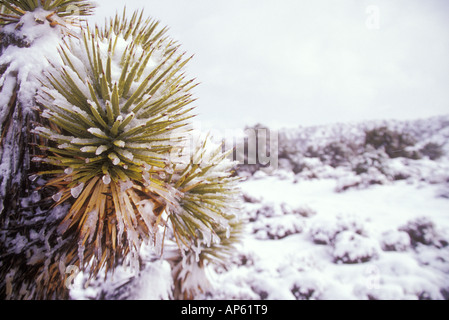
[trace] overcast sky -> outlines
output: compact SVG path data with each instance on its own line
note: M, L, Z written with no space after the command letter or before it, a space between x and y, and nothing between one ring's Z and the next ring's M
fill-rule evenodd
M147 15L170 27L169 35L180 42L187 53L196 55L187 70L189 77L197 78L201 85L195 90L198 119L207 128L240 128L248 124L262 123L276 128L377 119L411 119L449 113L449 1L443 0L202 0L126 0L128 11L144 8ZM103 23L105 18L122 11L125 1L111 0L97 0L98 8L92 20Z

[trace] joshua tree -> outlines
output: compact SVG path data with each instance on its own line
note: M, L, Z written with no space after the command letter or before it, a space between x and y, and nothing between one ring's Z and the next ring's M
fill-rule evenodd
M184 70L188 60L178 44L166 36L166 28L159 28L159 23L137 12L128 20L125 13L108 21L104 27L69 26L69 6L79 6L71 12L87 16L93 9L87 1L23 1L2 1L1 90L2 125L1 166L5 173L2 181L1 246L1 276L0 296L16 299L68 298L68 291L65 285L67 266L75 266L93 277L105 275L119 265L137 263L142 245L163 245L165 238L178 244L178 259L169 258L173 263L176 288L175 297L192 297L201 285L183 287L194 265L201 270L213 255L224 261L237 240L241 229L235 214L236 179L232 177L232 164L218 148L210 150L207 139L194 140L189 125L193 114L191 89L196 86L195 80L186 79ZM11 51L30 49L40 53L37 67L24 78L23 69L12 57ZM193 252L198 259L189 259Z

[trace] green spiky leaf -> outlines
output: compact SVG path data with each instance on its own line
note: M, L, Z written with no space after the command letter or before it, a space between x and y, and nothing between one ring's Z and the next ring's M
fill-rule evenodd
M28 12L32 12L39 8L49 12L50 13L47 19L49 22L53 23L52 15L55 15L63 20L72 16L84 16L91 15L95 6L90 1L82 0L0 0L0 5L3 8L0 14L0 25L2 25L18 22L22 16ZM55 23L59 23L56 20Z
M161 177L166 175L171 151L188 132L187 126L192 115L190 104L195 100L191 98L192 80L184 79L183 70L187 61L183 54L171 49L173 42L156 29L158 23L142 19L142 13L137 21L129 22L124 18L117 17L103 30L99 28L82 30L80 37L68 37L59 50L64 67L52 66L47 72L43 81L44 86L37 99L43 109L42 116L48 120L48 125L37 127L34 132L48 141L44 148L48 155L44 161L53 166L60 167L63 172L55 170L43 172L54 176L46 186L58 188L58 204L74 198L74 203L64 222L64 232L78 229L80 245L85 248L94 243L97 261L116 261L101 256L107 246L106 238L117 245L116 249L124 255L130 251L137 251L141 243L149 240L161 214L167 205L175 206L179 192ZM114 228L104 223L100 231L100 215L105 219L118 223ZM99 232L109 237L98 237Z

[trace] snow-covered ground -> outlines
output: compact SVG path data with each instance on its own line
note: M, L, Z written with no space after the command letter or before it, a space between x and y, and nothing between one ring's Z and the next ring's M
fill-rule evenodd
M425 156L414 159L403 157L371 156L364 145L364 131L372 129L380 124L360 124L355 126L335 125L326 127L297 129L297 133L287 130L283 135L291 137L282 142L288 150L293 150L286 161L281 158L279 170L260 170L250 174L244 171L249 178L242 184L245 202L242 215L247 220L246 233L235 259L226 269L209 268L212 288L200 298L215 299L449 299L449 159L447 155L448 117L410 122L385 122L381 124L395 131L408 134L415 139L415 148L431 141L437 142L446 154L434 162ZM341 153L345 158L331 168L326 157L304 155L308 146L317 147L318 153L326 145L341 145L343 150L352 144L353 153ZM356 174L356 163L369 163L370 159L378 159L368 164L366 172ZM297 173L292 172L292 164L300 163L302 167Z
M246 195L253 198L254 203L245 203L246 213L248 218L247 233L234 263L225 270L210 270L213 286L204 298L219 299L431 299L449 299L449 248L447 244L449 237L449 199L438 197L439 187L434 185L422 186L400 182L385 186L376 186L362 190L353 190L342 193L335 192L336 181L331 179L295 182L290 179L281 179L276 176L244 182L242 187ZM426 244L413 241L409 234L415 229L430 239Z

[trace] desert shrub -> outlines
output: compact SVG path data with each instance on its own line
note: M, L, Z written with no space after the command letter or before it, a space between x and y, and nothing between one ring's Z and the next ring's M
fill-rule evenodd
M354 216L346 215L338 215L336 218L330 221L328 220L317 221L313 224L309 230L311 238L315 244L321 244L325 245L334 244L337 237L339 233L346 231L350 231L356 234L362 235L366 233L364 226L362 221Z
M311 217L316 215L317 213L315 210L307 206L303 206L293 207L285 203L281 203L281 208L284 213L285 214L289 214L298 215L305 218Z
M320 157L321 153L320 152L317 148L312 146L308 146L305 152L305 156L307 157L316 158Z
M322 287L319 282L313 280L316 280L314 279L302 279L304 280L299 283L294 283L294 284L290 290L296 300L318 300L322 297L323 291Z
M391 130L386 127L379 127L365 132L365 146L371 145L376 149L383 148L390 158L395 158L402 157L414 159L418 159L420 157L418 152L414 151L410 151L409 148L415 145L416 141L408 134L395 131Z
M367 262L377 257L378 255L378 245L376 241L372 239L364 237L352 231L344 231L338 234L335 240L334 249L333 254L334 262L338 263L351 264Z
M440 248L445 247L449 244L448 239L444 239L438 232L433 221L426 217L420 217L410 221L405 225L399 228L399 230L408 233L409 236L413 245L416 246L419 244L428 245L432 245Z
M381 236L380 242L383 250L386 251L406 251L410 247L411 243L409 234L403 231L394 230L385 231Z
M277 240L285 238L291 235L301 233L304 228L304 221L300 217L293 215L285 215L269 218L261 219L255 222L253 226L253 232L257 239L264 240Z
M426 156L431 160L436 160L440 158L444 155L444 153L442 145L436 143L430 142L420 149L420 153L424 156Z
M333 142L335 143L330 143L324 147L322 151L320 156L320 160L324 163L329 165L335 168L347 163L348 163L352 153L349 147L345 143Z
M385 163L389 156L382 150L376 149L369 145L365 147L363 153L353 158L352 163L352 171L358 175L360 175L368 172L371 168L375 168L382 172L384 171Z

